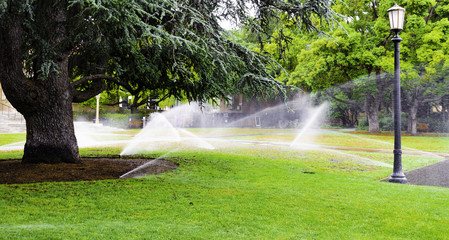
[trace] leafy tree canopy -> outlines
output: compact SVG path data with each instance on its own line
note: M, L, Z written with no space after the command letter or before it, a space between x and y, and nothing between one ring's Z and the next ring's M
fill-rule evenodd
M365 110L371 117L370 130L377 131L375 127L371 128L371 124L375 121L381 104L381 99L386 99L385 93L389 85L390 75L385 73L393 73L394 61L393 50L387 10L394 5L394 1L380 1L366 0L360 1L346 0L336 4L334 8L338 13L347 16L340 21L344 29L330 29L325 31L333 37L323 38L297 31L285 32L298 47L289 49L281 62L289 72L291 77L286 74L281 76L280 80L313 91L317 91L335 86L342 86L347 82L351 82L355 92L366 96L364 106ZM406 0L396 2L406 9L404 29L399 35L404 39L401 43L401 79L404 95L408 102L418 101L414 105L415 110L422 103L438 100L448 88L444 75L448 66L448 20L449 14L447 6L449 2L445 0ZM277 54L283 50L274 44L267 48L273 54ZM374 101L376 106L369 107ZM412 107L405 104L405 108ZM368 109L374 110L369 113Z
M281 61L291 75L290 84L297 85L310 90L319 90L337 84L342 84L366 75L375 70L393 73L393 43L389 41L390 35L387 11L395 2L391 1L357 1L347 0L338 3L333 9L346 17L340 21L343 28L330 29L326 32L333 37L327 38L319 38L315 35L306 34L298 31L283 32L295 42L295 48L289 48L285 56ZM449 65L448 53L447 29L449 13L447 0L413 0L397 2L406 9L406 16L404 29L400 34L403 39L401 43L401 67L404 73L401 77L405 79L414 78L424 64L425 71L430 74L435 74L439 68ZM275 44L271 44L270 52L276 54L281 51Z

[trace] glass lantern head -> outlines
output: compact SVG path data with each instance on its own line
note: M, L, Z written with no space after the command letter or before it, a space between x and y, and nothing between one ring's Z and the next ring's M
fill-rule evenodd
M403 29L404 20L405 14L405 9L396 4L391 8L387 10L387 11L389 15L390 25L390 29L393 30L399 31Z

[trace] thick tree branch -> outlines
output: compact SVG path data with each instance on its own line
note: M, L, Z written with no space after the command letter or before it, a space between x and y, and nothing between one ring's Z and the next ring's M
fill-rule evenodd
M425 23L427 24L428 22L432 17L435 10L435 8L437 8L439 4L437 3L436 5L429 8L428 11L428 15L429 16L425 17Z
M125 104L129 103L125 100L121 100L123 101L119 101L114 103L103 103L103 105L112 106L118 105L121 104Z
M72 87L75 88L76 88L90 81L95 80L106 80L114 82L118 84L118 80L113 77L103 74L94 74L96 75L91 75L80 79L76 81L71 83Z
M117 78L113 77L103 74L94 74L96 75L91 75L80 79L76 81L71 83L73 96L73 102L79 103L87 100L91 98L100 93L106 89L106 85L105 80L116 84L123 87L131 93L137 92L130 86L128 82L123 81L119 81ZM87 88L83 90L76 89L88 83L91 82ZM140 91L140 89L137 90Z
M3 90L9 101L19 112L23 113L29 111L35 111L31 103L38 97L39 88L31 81L27 77L24 73L23 59L21 59L21 54L23 51L23 45L19 44L24 40L24 35L22 27L23 21L17 14L9 14L5 16L4 25L0 27L1 32L0 37L0 80ZM16 4L7 4L11 11L16 11Z
M158 104L165 100L171 96L169 93L165 94L163 97L159 98L159 100L155 103Z
M96 81L91 83L88 87L83 90L79 90L75 89L72 90L73 95L73 99L72 102L77 103L83 102L88 100L93 97L106 90L106 83L102 78L100 81Z
M355 106L361 109L363 109L363 104L358 103L354 101L346 100L345 100L338 98L332 93L328 90L326 90L325 93L333 99L342 103L343 103Z
M442 96L436 96L432 98L429 98L422 100L422 104L423 103L435 102L438 101L442 99Z
M153 102L156 106L157 105L168 98L169 97L172 95L168 93L163 96L159 98L159 100ZM151 104L152 102L151 100L147 100L148 99L144 100L143 99L140 103L139 101L139 106L146 104Z

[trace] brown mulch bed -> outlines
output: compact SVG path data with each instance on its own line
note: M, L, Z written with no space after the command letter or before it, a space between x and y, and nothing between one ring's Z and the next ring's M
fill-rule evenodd
M160 160L152 161L149 165L150 159L127 159L105 158L86 158L81 160L81 164L70 164L66 163L56 164L21 164L21 160L14 160L0 161L0 184L17 184L43 182L87 181L109 179L117 179L124 174L144 164L148 165L139 173L144 175L158 174L176 169L178 165L176 163L166 160Z

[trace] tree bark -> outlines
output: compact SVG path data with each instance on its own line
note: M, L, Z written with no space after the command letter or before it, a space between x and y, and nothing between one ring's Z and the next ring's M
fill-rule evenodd
M408 118L408 131L411 135L416 136L417 134L417 116L419 104L417 99L416 98L413 98L410 104Z
M333 92L327 91L325 92L332 98L337 101L354 106L365 111L367 115L367 118L369 126L369 133L381 133L380 129L378 117L384 92L386 87L388 83L386 79L382 74L381 70L375 70L375 89L371 91L364 94L365 98L365 101L363 105L358 103L354 101L340 99L334 96ZM368 80L370 77L368 75Z
M380 130L378 118L379 110L379 99L370 95L366 95L365 102L365 108L368 120L369 126L369 132L372 133L378 133L382 132Z
M413 135L418 135L417 128L417 123L418 123L417 119L420 107L427 103L441 101L442 97L437 94L425 94L429 88L432 88L432 84L428 83L424 86L420 85L415 85L412 89L408 89L408 91L405 91L403 95L405 99L406 105L406 110L408 114L407 128L407 132ZM443 109L444 111L444 104L442 104Z
M386 85L387 83L385 77L383 77L381 72L377 69L375 72L375 77L376 89L373 94L367 94L365 98L365 111L366 111L369 124L369 132L372 133L381 133L380 129L378 117L379 113L379 110L381 106L381 103Z
M131 104L130 107L131 114L135 114L138 113L138 106L134 104Z
M72 88L69 81L68 70L68 60L70 51L62 47L54 60L59 73L53 72L44 79L24 74L23 53L30 50L23 49L24 30L21 17L13 13L6 18L6 26L1 26L2 34L0 34L0 79L4 93L10 102L24 117L26 121L27 135L22 163L58 163L62 162L75 163L80 161L77 142L74 130L72 108ZM67 19L67 14L64 8L55 8L50 4L46 11L49 21L43 24L43 28L49 33L47 42L52 46L61 47L61 43L65 41L66 33L65 23Z
M58 163L62 162L73 163L78 163L80 159L76 137L75 137L71 102L70 98L61 99L61 97L57 97L46 103L47 107L42 108L38 111L24 115L26 121L27 135L22 163Z

